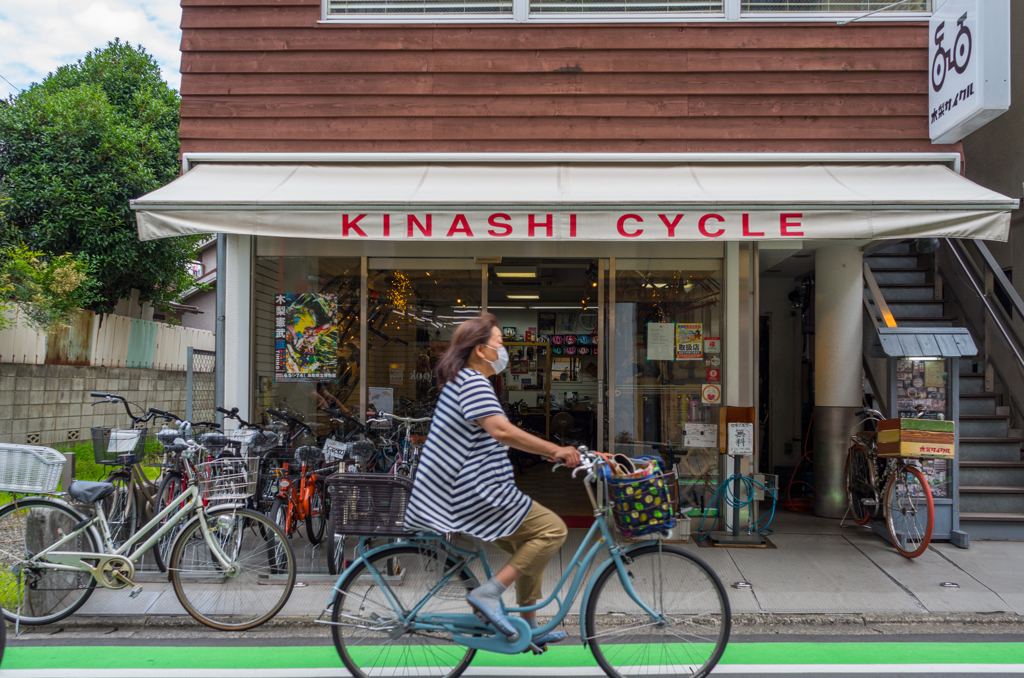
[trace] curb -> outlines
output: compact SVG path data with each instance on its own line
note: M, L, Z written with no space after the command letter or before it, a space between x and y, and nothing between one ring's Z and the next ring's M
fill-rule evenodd
M865 614L861 613L843 614L737 614L732 617L733 628L755 629L759 627L797 626L828 627L861 627L873 625L967 625L1024 626L1024 616L1011 613L997 612L993 613L947 614ZM200 624L188 616L161 615L157 616L75 616L44 627L21 627L26 630L30 628L107 629L115 628L119 630L148 628L187 629L209 631L213 633L219 633ZM277 616L259 627L248 632L227 632L232 633L246 633L275 628L281 629L290 628L300 629L321 628L326 630L329 626L315 622L316 617L304 616ZM577 615L569 615L565 620L564 625L571 628L579 624Z

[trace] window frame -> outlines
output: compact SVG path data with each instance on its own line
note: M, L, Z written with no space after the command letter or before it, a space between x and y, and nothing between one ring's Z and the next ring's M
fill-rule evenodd
M855 19L864 22L905 22L928 21L934 11L934 1L932 11L882 12L865 17L863 12L741 12L742 0L723 0L723 12L664 13L644 12L579 12L568 16L561 13L530 13L528 0L514 0L512 13L446 15L438 14L328 14L329 0L321 0L321 24L492 24L526 23L539 24L592 23L715 23L736 22L759 23L838 23Z

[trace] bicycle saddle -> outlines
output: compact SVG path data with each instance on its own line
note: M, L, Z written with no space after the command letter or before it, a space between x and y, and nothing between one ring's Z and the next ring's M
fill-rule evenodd
M74 500L80 503L91 504L106 498L114 492L115 486L111 483L107 482L73 481L68 489L68 494Z

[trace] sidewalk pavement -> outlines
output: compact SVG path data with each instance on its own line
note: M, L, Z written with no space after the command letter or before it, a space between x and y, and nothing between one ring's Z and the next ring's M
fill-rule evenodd
M901 557L888 543L865 528L852 525L840 528L839 521L780 511L773 522L775 533L770 539L775 548L761 549L704 547L692 542L678 545L702 558L716 571L728 589L733 615L752 616L752 623L767 623L796 615L813 615L816 623L840 623L843 616L856 615L911 622L947 618L962 620L999 618L1024 624L1024 542L971 541L971 548L964 550L947 543L935 543L921 556L912 560ZM164 624L193 623L179 604L169 583L157 576L149 576L139 597L131 600L126 592L98 589L82 609L67 621L73 624L102 623L104 618L117 617L123 626L126 616L136 616L139 624ZM319 615L330 599L333 577L301 575L288 603L273 624L303 623ZM587 531L573 528L565 545L549 567L545 579L545 592L554 586ZM488 547L488 558L495 569L508 558L499 550ZM750 589L733 589L730 584L742 581L751 584ZM959 588L942 587L943 582L957 583Z

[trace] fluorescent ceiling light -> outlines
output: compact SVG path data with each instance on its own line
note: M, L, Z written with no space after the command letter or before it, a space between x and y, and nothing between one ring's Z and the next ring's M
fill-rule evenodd
M536 267L495 267L494 270L496 277L503 278L536 278L537 276Z
M488 307L490 309L525 309L528 307L521 305L507 305L489 304Z
M513 300L539 300L539 294L508 294L506 299Z
M581 306L536 306L532 305L528 308L535 310L578 310L584 308Z
M909 356L904 358L905 360L916 361L936 361L943 360L943 357L931 356L919 356L911 357Z

